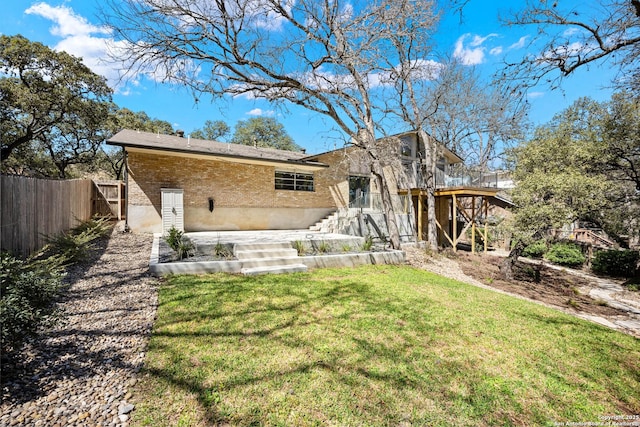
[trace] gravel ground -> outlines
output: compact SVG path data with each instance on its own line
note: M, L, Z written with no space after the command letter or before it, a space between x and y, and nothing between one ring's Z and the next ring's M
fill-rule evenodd
M127 426L130 412L136 408L128 402L132 394L127 390L135 384L138 371L142 368L146 347L156 313L157 303L157 280L148 274L148 267L152 236L123 233L121 222L114 229L110 237L98 243L96 249L84 263L73 268L65 279L70 285L61 303L65 313L64 322L27 343L22 351L22 360L19 366L2 366L2 402L0 408L0 426Z

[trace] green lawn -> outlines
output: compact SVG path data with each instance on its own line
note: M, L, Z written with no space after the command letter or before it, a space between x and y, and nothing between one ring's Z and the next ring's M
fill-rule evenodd
M640 414L640 340L530 303L474 287L405 266L371 266L359 268L319 270L306 274L248 277L227 275L169 276L160 289L160 303L144 376L135 389L134 425L270 425L293 426L318 425L361 426L399 425L458 426L507 425L526 426L600 421L607 415Z

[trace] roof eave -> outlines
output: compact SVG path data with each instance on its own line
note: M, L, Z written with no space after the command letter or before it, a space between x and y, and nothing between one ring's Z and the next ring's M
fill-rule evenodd
M105 141L109 145L120 146L126 149L131 148L141 151L169 153L180 154L197 157L213 157L238 161L246 160L250 163L265 163L272 164L295 165L315 168L320 169L328 168L330 166L323 163L306 161L303 159L275 159L260 157L246 156L242 156L231 154L215 152L216 153L190 149L183 149L168 147L153 147L143 144L138 144L127 142L121 142L110 140Z

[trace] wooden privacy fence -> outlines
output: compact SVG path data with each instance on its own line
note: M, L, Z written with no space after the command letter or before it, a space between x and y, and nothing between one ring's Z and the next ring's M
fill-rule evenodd
M92 180L84 179L59 181L39 179L27 177L1 175L0 182L0 250L6 250L20 256L26 256L44 246L47 236L54 236L72 228L81 222L90 219L93 215L112 216L108 204Z

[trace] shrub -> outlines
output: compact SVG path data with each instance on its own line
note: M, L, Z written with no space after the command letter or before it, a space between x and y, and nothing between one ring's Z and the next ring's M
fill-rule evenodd
M100 219L96 217L83 222L69 231L55 236L50 236L46 237L47 245L38 256L42 258L50 258L54 256L61 256L65 259L65 263L74 263L84 260L89 252L93 247L92 242L109 234L111 229L111 225L108 219Z
M49 258L36 261L32 259L24 260L16 258L6 252L0 254L0 290L1 294L0 303L1 347L3 354L8 355L19 348L26 337L34 336L39 328L52 325L59 317L60 313L56 306L55 301L63 287L62 278L64 274L62 265L65 260L57 255Z
M322 253L327 253L331 251L331 246L328 242L324 241L322 241L318 244L317 248L317 252Z
M73 229L73 233L78 234L82 233L86 233L96 237L96 238L105 237L108 235L111 229L111 221L107 218L100 218L95 216L88 220L81 223Z
M306 251L305 245L304 242L300 241L301 240L297 240L291 243L294 249L296 249L298 256L304 256Z
M165 240L170 247L176 252L178 259L183 259L188 257L194 255L195 251L195 247L193 243L185 236L183 232L179 230L173 225L169 230Z
M570 243L557 243L553 245L545 255L545 258L550 261L557 264L567 266L581 266L586 260L586 259L582 252L581 248L577 245Z
M638 262L640 258L640 252L629 250L604 250L595 252L592 264L592 269L594 272L613 276L627 277L631 277L635 275Z
M174 226L173 226L168 230L168 234L165 238L166 243L170 246L170 248L177 252L181 241L183 236L183 232L179 230Z
M105 219L94 218L83 222L66 233L47 238L47 246L24 261L5 252L0 254L0 332L2 354L10 358L27 337L34 336L40 328L51 326L60 318L60 311L56 305L56 300L64 287L63 281L65 265L71 264L83 259L93 247L92 242L98 238L106 236L111 228L111 223Z
M523 251L522 255L526 257L533 258L542 258L545 253L546 253L548 249L547 244L545 240L540 240L527 246Z

